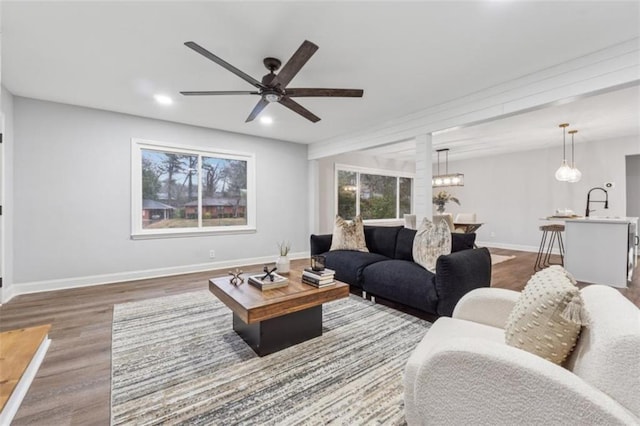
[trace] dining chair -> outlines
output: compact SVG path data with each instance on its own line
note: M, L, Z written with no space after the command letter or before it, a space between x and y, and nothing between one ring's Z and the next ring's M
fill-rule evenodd
M471 223L476 222L476 213L457 213L456 217L454 222L465 223Z

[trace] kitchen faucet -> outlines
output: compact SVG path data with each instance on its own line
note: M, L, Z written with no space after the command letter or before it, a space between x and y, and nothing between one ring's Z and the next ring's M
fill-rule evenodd
M590 211L594 211L589 209L590 205L590 203L596 202L600 203L604 203L604 208L608 210L608 193L604 188L600 187L595 187L593 188L592 188L588 191L586 209L585 213L585 217L589 217L589 215ZM604 192L606 197L604 201L602 200L590 200L590 195L593 190L600 190Z

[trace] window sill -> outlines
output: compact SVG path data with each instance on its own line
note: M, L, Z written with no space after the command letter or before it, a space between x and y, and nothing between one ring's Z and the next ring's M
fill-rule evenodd
M210 230L212 229L191 230L187 231L181 230L175 230L171 229L165 230L142 231L131 234L131 239L134 240L153 239L174 238L221 235L231 235L255 233L256 229L255 227L247 228L248 227L236 228L227 227L229 228Z

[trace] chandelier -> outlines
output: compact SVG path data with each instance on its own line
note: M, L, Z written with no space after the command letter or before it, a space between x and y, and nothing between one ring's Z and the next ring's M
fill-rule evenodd
M456 173L448 174L448 156L449 148L437 149L437 175L433 176L432 181L432 187L460 186L464 186L464 174ZM445 173L440 175L440 155L441 151L445 153Z

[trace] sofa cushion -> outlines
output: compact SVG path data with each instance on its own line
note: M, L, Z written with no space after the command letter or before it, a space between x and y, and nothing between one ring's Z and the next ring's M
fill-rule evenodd
M364 270L363 274L364 278L363 289L371 294L427 312L436 313L438 298L435 288L434 274L430 272L413 262L402 260L386 260L369 265Z
M366 243L369 252L378 253L390 258L394 258L396 247L396 242L398 233L403 227L399 226L395 227L375 226L365 226L364 231Z
M355 250L364 252L368 252L365 240L363 222L361 216L357 216L350 222L348 222L339 216L336 216L332 237L332 242L330 250Z
M414 261L412 252L413 250L413 242L417 231L413 229L401 228L398 233L395 254L392 258L399 260Z
M345 250L337 250L324 253L326 259L325 266L336 271L335 278L340 281L345 282L355 287L362 288L362 283L363 277L362 272L365 267L373 263L388 260L388 258L379 254Z
M439 221L435 224L426 218L424 218L415 236L413 247L413 255L414 261L430 271L435 273L436 269L436 261L441 255L445 255L451 253L451 233L446 222Z
M445 316L451 316L456 305L461 298L469 292L477 288L485 287L489 287L491 282L491 258L489 250L485 247L469 250L464 250L439 257L436 264L436 268L437 272L435 280L436 290L439 298L437 314Z
M413 250L413 242L417 231L412 229L405 228L401 228L398 233L394 257L392 258L400 260L414 261L412 252ZM468 249L473 249L476 237L476 233L451 233L451 240L452 243L451 248L452 253ZM365 235L366 233L366 226L365 228Z
M317 235L313 234L310 237L310 255L319 255L324 253L330 250L331 245L332 241L332 234Z
M572 279L562 267L552 266L537 273L529 280L510 314L505 327L506 343L537 355L557 364L561 364L567 357L573 349L581 330L582 320L582 301L579 289L573 284Z
M473 249L476 237L476 233L455 233L455 232L451 234L451 243L452 241L451 250L452 253L468 249Z

